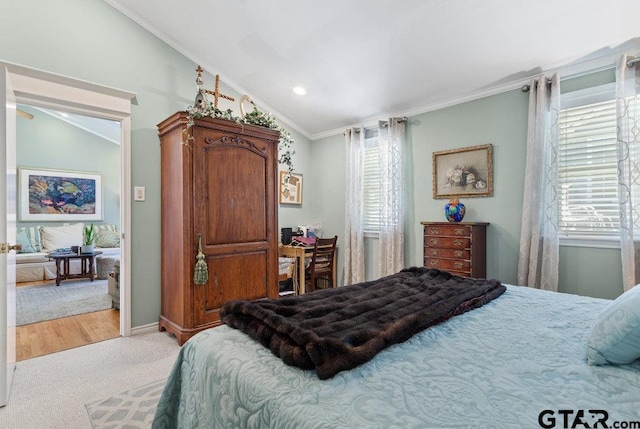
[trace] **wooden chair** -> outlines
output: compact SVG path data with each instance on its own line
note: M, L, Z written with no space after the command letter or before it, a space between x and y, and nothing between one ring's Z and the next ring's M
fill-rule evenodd
M332 288L336 286L333 281L334 259L336 249L337 235L332 238L324 239L318 238L315 243L310 263L305 272L305 279L307 287L307 291L312 291L319 287L318 279L322 281L319 283Z

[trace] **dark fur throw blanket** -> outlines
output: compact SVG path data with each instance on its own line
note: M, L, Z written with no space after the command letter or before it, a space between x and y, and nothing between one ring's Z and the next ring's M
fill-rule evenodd
M222 321L231 327L241 330L257 340L287 364L306 369L315 369L319 379L328 379L343 370L351 369L370 360L379 352L390 345L404 341L428 327L480 306L500 296L506 289L499 281L461 277L440 270L421 267L413 267L375 281L362 283L300 295L271 300L251 301L227 301L221 311Z

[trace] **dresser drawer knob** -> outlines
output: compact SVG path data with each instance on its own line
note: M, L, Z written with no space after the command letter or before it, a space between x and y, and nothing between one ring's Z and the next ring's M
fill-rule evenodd
M438 256L439 254L439 250L435 249L431 249L430 252L431 255L434 256Z
M457 262L454 264L455 268L459 269L463 268L464 264L460 262Z
M439 243L439 239L437 238L432 238L429 240L430 244L435 245L437 245Z
M465 229L461 228L458 228L454 230L454 234L457 235L465 235Z
M464 245L464 241L460 240L456 240L453 242L454 246L460 247Z
M438 267L439 265L439 261L437 260L430 260L429 262L429 266L434 267Z
M465 252L458 250L454 252L454 256L457 257L461 257L465 254L463 253Z
M430 234L440 234L440 230L437 228L430 228L429 231Z

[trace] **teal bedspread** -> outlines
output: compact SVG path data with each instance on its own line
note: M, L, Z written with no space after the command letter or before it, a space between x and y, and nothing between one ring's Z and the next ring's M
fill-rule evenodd
M541 427L538 420L541 412L548 410L542 421L549 427L561 427L566 416L570 423L584 409L582 421L591 423L602 416L587 410L605 410L610 425L615 421L640 421L640 361L624 366L590 366L586 364L585 351L590 328L597 315L609 301L507 285L507 290L501 298L415 335L407 341L384 350L372 360L350 371L344 371L329 380L320 380L313 372L287 366L267 349L240 331L223 326L204 331L190 339L182 348L162 394L155 417L153 428L500 428ZM554 416L558 426L548 426Z

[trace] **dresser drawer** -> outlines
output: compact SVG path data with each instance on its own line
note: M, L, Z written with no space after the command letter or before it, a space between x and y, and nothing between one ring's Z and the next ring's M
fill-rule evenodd
M437 248L425 248L424 251L424 256L431 258L445 258L454 259L471 260L471 253L469 249L459 249Z
M471 266L471 262L467 260L442 259L434 258L425 258L425 266L428 268L436 268L447 271L453 271L470 272Z
M477 277L471 271L467 271L463 272L459 271L449 270L448 272L453 275L456 275L464 277Z
M425 236L445 236L468 237L471 235L471 228L467 226L456 224L449 225L430 225L425 227Z
M466 249L470 248L471 240L467 238L445 237L429 236L425 236L425 247L432 248L430 247L457 249Z

